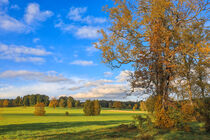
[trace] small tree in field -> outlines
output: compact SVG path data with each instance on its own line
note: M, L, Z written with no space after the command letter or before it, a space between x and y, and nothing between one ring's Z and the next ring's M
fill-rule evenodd
M9 105L9 101L8 100L4 100L3 103L3 107L8 107Z
M45 104L43 103L37 103L35 106L35 110L34 114L37 116L44 116L46 112L45 109Z
M94 110L93 114L96 115L100 115L101 108L98 100L94 100L93 102L94 106Z
M99 103L98 100L94 100L94 101L87 100L84 104L84 106L83 110L86 116L89 116L100 115L101 108Z
M89 101L91 100L86 100L85 104L84 102L84 106L83 110L85 114L85 116L92 116L93 114L93 110L94 110L93 106L93 102Z

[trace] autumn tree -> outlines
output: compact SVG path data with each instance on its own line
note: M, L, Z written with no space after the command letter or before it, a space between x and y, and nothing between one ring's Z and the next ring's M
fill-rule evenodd
M59 107L65 107L65 100L63 99L62 98L59 102Z
M67 102L67 106L68 108L72 108L72 103L69 99Z
M3 102L3 107L8 107L9 106L9 102L6 98Z
M37 116L44 116L46 112L45 109L45 104L43 103L38 103L35 105L35 109L34 114Z
M53 107L54 109L58 106L58 102L56 98L52 98L49 104L49 107Z
M94 112L92 113L95 115L100 115L101 108L98 100L94 100L93 103Z
M158 95L161 99L157 102L161 105L156 112L162 111L163 115L168 108L168 102L170 93L174 93L174 86L173 82L180 76L179 70L180 71L186 63L184 62L187 58L191 62L191 58L199 60L198 53L207 56L209 50L206 40L202 39L197 42L191 38L198 32L197 28L194 24L198 24L205 23L205 18L201 15L205 12L206 4L205 0L196 1L198 0L181 0L177 1L173 0L139 0L135 1L117 0L115 2L115 6L111 8L106 8L106 10L109 14L111 27L107 31L101 30L103 38L99 39L99 43L96 43L96 47L102 51L103 62L109 64L114 68L118 68L125 64L131 65L134 69L134 73L131 73L130 83L133 90L140 88L144 88L146 93ZM188 83L188 92L190 99L192 97L190 89L191 79ZM182 71L186 77L189 71ZM188 37L184 37L186 33ZM159 119L163 119L160 116ZM156 121L160 121L157 118Z
M116 101L113 103L113 107L119 109L123 108L122 107L122 103L120 101Z
M138 108L138 104L135 104L133 107L133 111L134 111Z

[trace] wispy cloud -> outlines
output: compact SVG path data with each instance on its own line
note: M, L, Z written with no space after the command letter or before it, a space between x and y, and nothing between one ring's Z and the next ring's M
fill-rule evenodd
M91 66L96 65L96 63L95 65L93 61L80 60L76 60L70 63L70 64L74 65L87 66Z
M104 72L104 76L107 77L109 77L113 75L113 73L111 72Z
M33 42L36 43L41 40L40 39L40 38L35 38L34 37Z
M32 30L31 29L28 25L27 25L20 21L6 14L0 14L0 29L2 29L2 30L11 32L24 33L22 32L26 33Z
M91 16L87 16L83 15L87 12L87 7L80 7L74 8L76 7L71 7L69 12L67 16L71 23L69 24L64 23L62 19L59 16L59 19L57 23L55 25L56 28L60 28L62 31L73 34L76 37L82 39L95 39L100 37L100 33L97 31L100 30L102 25L102 24L106 22L106 19L104 18Z
M89 24L101 24L107 21L106 20L105 18L90 16L84 16L84 15L87 11L87 7L71 7L70 9L67 17L71 20L74 21L81 22Z
M35 48L23 46L11 45L4 44L0 44L0 59L5 59L12 60L18 62L44 62L44 59L40 56L46 56L52 54L44 49L40 48Z
M35 3L30 3L27 7L25 12L24 19L27 24L32 24L37 22L38 21L45 21L45 20L53 15L53 12L47 10L45 11L40 11L40 7L39 4Z
M46 73L30 71L25 70L13 71L10 70L0 73L0 78L5 78L10 79L17 78L25 80L39 81L44 82L73 82L73 80L67 78L60 74L57 74L57 72L51 71Z

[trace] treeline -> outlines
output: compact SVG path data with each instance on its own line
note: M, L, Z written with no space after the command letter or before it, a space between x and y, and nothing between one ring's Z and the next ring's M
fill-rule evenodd
M27 106L34 106L39 103L43 103L45 106L49 106L51 101L55 101L55 107L59 106L60 107L67 107L68 104L70 108L71 107L79 107L80 105L80 101L78 100L76 100L72 97L71 96L67 97L59 97L59 99L56 99L54 98L50 100L49 96L45 95L37 94L33 94L31 95L27 95L22 97L18 96L14 99L0 99L0 107L10 107ZM71 106L69 105L71 102Z
M79 100L75 100L73 97L69 96L70 97L64 96L62 96L57 99L55 98L53 98L50 100L49 96L45 95L37 94L33 94L31 95L27 95L22 97L18 96L14 99L0 99L0 107L9 107L28 106L34 106L38 103L44 103L45 106L54 107L66 107L70 108L75 107L84 107L84 102L80 102ZM139 107L139 102L126 101L126 102L119 101L115 101L109 100L111 101L104 100L100 100L99 103L100 107L104 108L108 108L125 109L132 109L135 105L135 108L137 103Z

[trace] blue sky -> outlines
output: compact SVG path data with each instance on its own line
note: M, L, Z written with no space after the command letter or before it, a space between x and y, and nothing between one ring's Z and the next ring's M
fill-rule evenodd
M0 87L0 98L13 98L17 96L22 96L28 94L39 93L57 97L61 95L70 95L79 99L95 98L100 99L119 99L124 100L137 99L132 97L126 97L126 94L129 89L126 79L129 68L126 66L120 69L111 70L107 65L101 63L100 51L94 48L93 42L96 42L101 37L97 30L101 29L105 29L109 26L108 19L108 15L101 8L106 5L112 6L113 2L110 0L45 0L0 0Z

